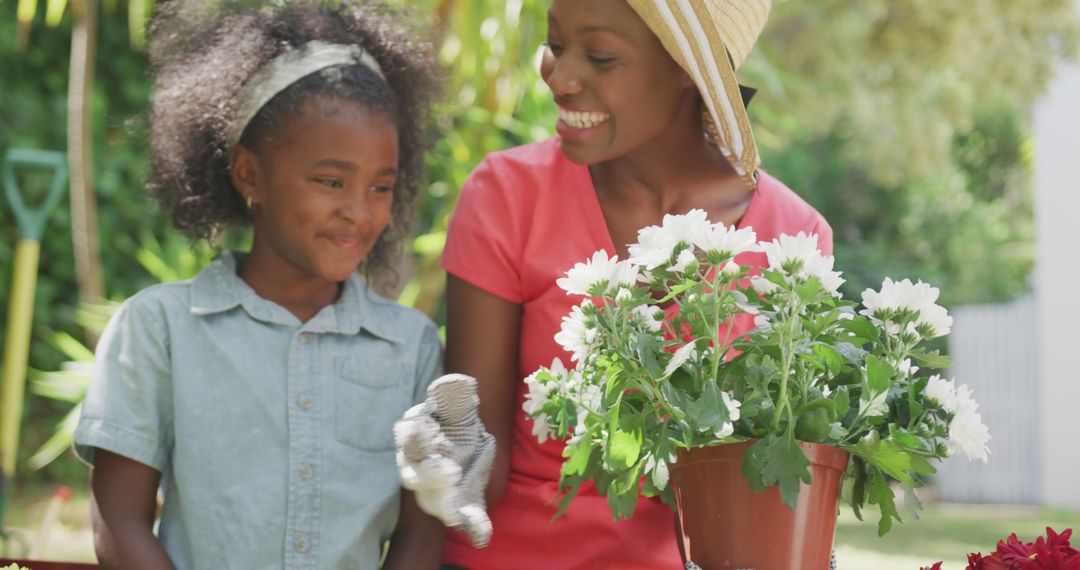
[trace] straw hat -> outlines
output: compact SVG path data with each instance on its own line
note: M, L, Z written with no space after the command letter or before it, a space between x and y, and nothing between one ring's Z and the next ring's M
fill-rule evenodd
M734 71L745 61L765 25L771 5L771 0L627 0L630 5L660 39L664 47L690 76L698 87L706 106L704 120L707 132L739 174L752 186L757 186L753 176L759 160L756 146Z

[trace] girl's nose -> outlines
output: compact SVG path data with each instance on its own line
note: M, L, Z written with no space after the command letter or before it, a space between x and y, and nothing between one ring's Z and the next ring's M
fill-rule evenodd
M353 224L360 225L369 221L371 217L371 207L366 201L363 196L353 196L338 209L338 215Z

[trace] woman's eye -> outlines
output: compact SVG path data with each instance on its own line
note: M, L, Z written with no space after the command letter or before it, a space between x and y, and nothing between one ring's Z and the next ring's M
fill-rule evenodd
M391 193L393 190L393 185L377 185L372 187L372 190L377 193Z
M563 47L559 44L549 40L544 44L547 48L549 50L555 55L559 55L563 51Z
M600 65L605 65L613 63L616 59L614 57L602 55L595 55L589 54L588 58L593 64Z
M331 188L338 189L342 188L344 185L342 181L338 179L330 178L317 178L314 180L318 183Z

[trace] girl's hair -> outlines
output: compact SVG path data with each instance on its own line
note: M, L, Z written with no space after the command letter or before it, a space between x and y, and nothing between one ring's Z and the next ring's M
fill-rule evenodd
M390 224L363 263L367 275L392 270L393 257L410 231L414 202L425 182L425 152L429 145L430 110L440 86L441 73L428 43L415 39L423 36L398 12L384 5L354 0L336 2L305 0L271 8L249 2L227 0L210 9L207 2L175 0L160 3L151 26L150 59L156 76L151 100L151 156L147 187L171 216L175 226L197 239L211 239L228 227L249 221L246 205L230 180L228 132L237 115L242 87L255 73L279 54L314 40L338 44L356 44L376 58L386 79L363 65L331 67L303 78L277 95L254 116L239 141L258 153L259 143L297 113L312 96L327 96L354 101L370 109L386 112L397 126L399 138L399 172Z

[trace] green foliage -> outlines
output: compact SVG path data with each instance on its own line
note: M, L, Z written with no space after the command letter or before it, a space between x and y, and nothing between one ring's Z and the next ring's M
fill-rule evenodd
M804 2L777 0L766 33L739 76L762 91L750 109L766 167L824 213L836 230L836 254L849 296L874 285L885 275L908 275L941 284L946 304L1006 300L1027 290L1033 235L1028 106L1042 90L1058 57L1075 51L1076 19L1068 0L981 0L971 3L889 0ZM450 78L439 143L429 160L432 182L417 219L416 260L401 299L442 320L443 275L438 265L448 219L467 175L487 153L550 136L556 111L536 71L537 51L545 36L547 0L392 0L432 16ZM143 118L149 86L138 37L153 0L105 0L99 10L98 59L91 113L94 125L94 182L98 192L103 266L109 298L119 300L158 280L190 273L208 254L203 249L184 260L183 244L141 190L146 130ZM64 150L70 23L62 1L21 0L36 7L33 25L19 27L15 15L20 2L0 2L0 152L15 146ZM56 370L67 357L49 342L55 330L80 338L67 206L48 225L36 300L31 365L40 370ZM33 396L27 400L24 455L48 438L67 406ZM9 211L0 207L0 300L8 297L14 228ZM82 475L75 462L57 461L47 470L50 478ZM156 240L174 267L147 260ZM745 403L745 411L773 415L765 400ZM46 26L46 4L52 4L52 27ZM24 30L25 50L18 50L19 29Z
M126 10L102 11L99 39L99 57L92 100L94 155L94 184L99 197L98 212L107 295L120 300L157 281L140 264L137 257L144 236L168 241L169 224L144 194L141 183L145 166L145 124L142 117L149 91L145 54L133 51L128 43ZM14 3L0 3L0 126L0 152L16 147L63 150L67 147L65 130L68 58L70 49L70 22L64 19L56 29L43 25L44 12L39 10L26 52L17 51ZM81 339L85 329L77 322L78 302L67 200L63 201L45 229L35 301L30 366L38 370L56 370L68 357L51 342L56 330ZM71 408L66 403L27 395L18 464L26 466L32 452L52 435L55 423ZM0 299L8 299L16 226L7 205L0 207ZM45 473L46 478L70 480L85 474L73 458L53 463ZM28 176L19 179L31 202L41 193L45 180ZM7 323L7 302L0 306L0 325ZM0 327L0 342L5 331Z

